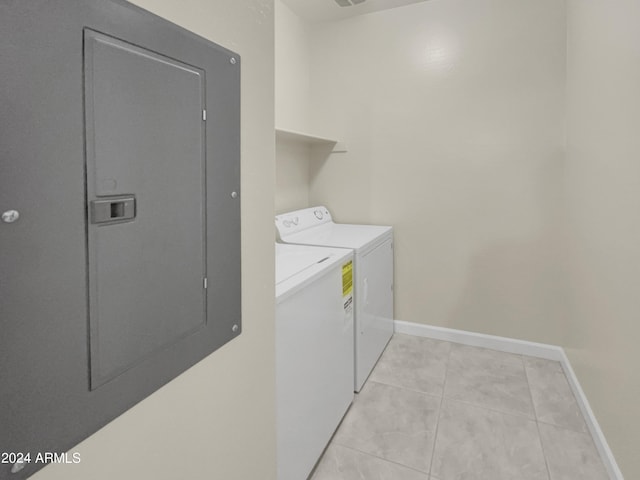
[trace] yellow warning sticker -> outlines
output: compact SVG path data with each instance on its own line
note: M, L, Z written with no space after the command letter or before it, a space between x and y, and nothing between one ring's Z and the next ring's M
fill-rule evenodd
M343 297L351 294L353 290L353 263L354 262L350 261L342 266L342 277Z

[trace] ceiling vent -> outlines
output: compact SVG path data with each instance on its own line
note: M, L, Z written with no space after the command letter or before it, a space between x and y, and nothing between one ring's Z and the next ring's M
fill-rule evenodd
M366 0L335 0L335 1L338 5L342 7L346 7L359 4L364 2Z

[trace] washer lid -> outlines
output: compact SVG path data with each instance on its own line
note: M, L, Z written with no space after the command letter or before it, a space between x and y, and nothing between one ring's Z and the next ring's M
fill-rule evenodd
M284 296L290 294L307 285L324 274L337 264L347 262L352 255L350 250L334 248L283 244L275 243L276 253L276 297L280 302Z
M346 248L360 250L378 242L382 236L391 235L392 227L388 226L341 224L333 222L330 212L323 206L317 206L275 216L275 223L280 240L285 243Z
M371 245L379 242L384 237L391 234L392 228L388 226L358 225L329 223L317 227L282 237L282 241L291 244L311 245L332 247L349 248L358 251L364 250Z

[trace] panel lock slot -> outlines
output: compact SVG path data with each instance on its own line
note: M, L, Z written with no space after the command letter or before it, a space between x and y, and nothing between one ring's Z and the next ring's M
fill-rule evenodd
M91 224L100 224L119 223L125 221L129 221L134 219L136 214L136 203L135 196L121 196L117 197L112 197L105 199L100 199L91 201Z

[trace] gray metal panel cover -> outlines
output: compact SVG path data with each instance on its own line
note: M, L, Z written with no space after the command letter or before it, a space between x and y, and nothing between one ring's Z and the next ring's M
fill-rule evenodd
M159 349L194 331L205 323L205 299L203 281L205 276L204 179L204 71L90 30L85 30L85 88L87 167L87 191L89 201L97 196L134 194L136 199L136 215L133 221L110 224L91 224L89 228L90 328L91 382L94 388L134 365Z

